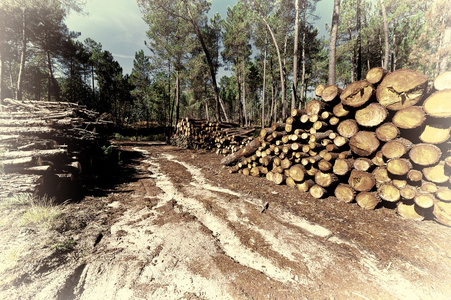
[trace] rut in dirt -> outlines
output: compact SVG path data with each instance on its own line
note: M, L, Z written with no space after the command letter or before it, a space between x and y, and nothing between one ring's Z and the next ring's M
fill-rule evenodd
M263 197L255 197L206 178L204 169L188 163L184 152L175 151L170 145L135 146L132 150L141 153L144 158L138 167L146 177L140 181L145 188L142 192L135 190L131 197L148 205L129 205L118 200L108 205L125 211L96 244L95 254L77 267L67 271L49 284L37 295L35 299L46 299L54 292L55 298L80 299L198 299L263 299L267 298L306 299L330 298L339 299L423 299L427 298L446 299L442 292L424 283L423 278L429 273L407 263L409 272L396 263L381 263L372 252L355 240L345 240L330 229L310 221L282 206L274 206Z

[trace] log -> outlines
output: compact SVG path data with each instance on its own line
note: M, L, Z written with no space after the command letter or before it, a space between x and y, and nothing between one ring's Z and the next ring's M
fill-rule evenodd
M290 116L294 118L298 118L307 112L304 111L306 110L300 109L292 109L290 115L292 115Z
M387 109L396 111L417 104L422 98L426 90L428 82L427 76L425 76L415 71L406 69L399 69L385 76L384 78L377 88L376 96L379 103L387 108Z
M451 71L447 71L443 73L442 73L436 77L433 83L434 88L439 91L449 89L451 89Z
M284 183L286 179L286 176L284 174L278 173L274 173L274 175L273 180L272 180L275 184L280 185Z
M315 184L309 190L310 195L315 198L318 199L320 199L327 195L327 192L325 188L320 186L321 185Z
M343 91L340 96L341 101L344 106L348 106L356 108L361 106L368 102L368 101L374 93L374 89L370 83L365 80L356 81L347 86Z
M429 166L438 163L442 155L442 151L436 146L431 144L421 143L413 146L409 153L409 157L412 162L421 166Z
M403 187L407 186L407 180L401 179L394 179L391 181L393 185L399 189L403 188Z
M349 159L339 158L335 160L333 167L333 173L337 175L342 176L347 174L351 171L354 161L353 159Z
M322 95L322 93L327 86L324 84L320 84L316 86L315 91L315 95L319 97L323 96Z
M352 151L356 154L360 156L365 156L363 157L369 156L376 151L380 147L380 143L376 136L374 132L364 131L358 131L349 141L349 145Z
M331 163L323 158L323 159L318 162L318 169L323 172L327 172L331 170L333 166L332 163Z
M304 192L308 192L313 185L315 184L313 180L311 179L309 179L302 182L303 183L298 183L296 186L299 191Z
M448 188L450 187L440 187L435 194L438 199L442 201L450 202L451 200L451 190Z
M408 200L412 200L415 198L417 191L415 188L409 185L407 185L399 189L400 192L400 196L402 197L402 199Z
M427 115L437 118L447 118L451 117L451 101L449 101L451 94L451 90L447 89L447 90L438 91L429 96L423 103L423 108Z
M342 91L340 88L335 85L329 85L322 91L321 98L326 102L331 102L337 99L338 100L339 100L339 96Z
M426 209L432 207L436 201L433 195L432 194L423 192L418 192L414 199L415 204L422 208Z
M413 147L413 143L406 139L402 138L397 138L399 139L389 141L383 145L381 149L382 153L387 159L400 158L409 152L412 147Z
M361 171L368 171L373 165L373 161L368 158L360 157L356 159L353 164L354 169Z
M396 202L400 200L401 195L399 189L392 184L393 183L388 182L383 184L378 187L378 193L381 199L382 199L389 202Z
M340 118L347 116L349 114L349 110L346 109L341 102L334 106L332 111L334 116Z
M286 123L273 123L271 126L272 131L273 129L273 134L274 132L275 131L283 131L285 129L286 125L288 122ZM291 121L294 122L294 119ZM292 122L291 124L293 124Z
M421 191L427 192L430 193L436 193L438 189L437 185L435 183L426 181L423 181L421 187Z
M262 140L261 137L257 137L245 147L238 151L232 154L225 157L221 160L221 164L228 166L229 166L235 163L240 159L243 157L249 156L255 153L255 152L261 145Z
M292 166L291 166L289 170L289 175L294 181L298 182L302 182L304 179L305 175L305 171L306 171L304 166L299 164L297 164Z
M393 158L395 159L390 159L387 163L387 171L391 174L398 176L406 175L412 168L412 164L411 163L408 159L400 158Z
M366 172L356 170L352 170L349 178L348 183L353 189L359 192L370 191L375 185L375 181L374 177L370 174Z
M339 123L337 129L338 134L339 134L344 137L349 138L353 137L359 130L359 128L357 122L353 119L346 119L348 120L344 120Z
M451 226L451 203L441 201L437 201L434 205L433 212L434 217L435 215L435 220L440 223L449 226Z
M375 168L372 173L373 176L378 185L380 185L384 183L390 182L391 180L389 176L388 172L385 166L382 166Z
M270 135L272 135L273 131L273 129L271 128L265 128L261 129L260 133L260 137L265 138Z
M260 177L260 171L259 167L252 167L250 171L250 175L254 177Z
M39 157L42 159L46 159L46 160L54 158L59 158L62 156L67 156L67 150L65 149L52 149L48 150L28 151L11 151L0 153L0 160L5 159L13 159L25 157L33 157L37 158Z
M407 107L397 111L392 120L392 121L398 128L407 129L413 129L418 127L422 125L426 119L425 112L421 107L417 106L410 106L412 107Z
M442 161L437 164L430 167L427 167L422 170L425 179L432 182L437 183L446 183L449 181L449 177L445 172L445 163L446 162Z
M384 77L387 73L387 70L386 70L381 67L373 67L375 68L371 68L366 75L366 79L369 83L374 85L380 83Z
M312 100L308 102L305 107L305 111L309 116L312 115L318 115L322 110L325 106L325 103L318 100Z
M407 174L407 179L413 182L420 182L423 178L423 173L420 171L415 169L411 169Z
M419 138L423 143L436 144L440 144L445 142L450 139L450 133L451 127L446 124L440 123L435 123L431 124L427 124L421 133L419 137Z
M425 211L424 210L413 203L405 203L401 201L397 203L397 208L396 210L398 214L402 217L406 219L420 221L424 220L424 215Z
M384 122L388 115L387 109L378 103L371 103L364 108L357 110L355 114L355 119L358 124L365 127L374 127L379 125Z
M371 160L372 160L373 164L377 166L383 166L385 165L385 161L381 150L375 153Z
M400 131L396 125L391 122L390 122L380 125L376 130L376 135L379 140L386 142L399 137L400 135Z
M337 199L346 203L348 203L352 202L355 198L355 190L348 184L341 183L339 184L338 184L334 191L334 194Z
M326 173L321 171L317 171L314 178L316 184L318 185L326 188L329 187L338 181L338 179L335 175L331 173Z
M380 201L379 195L375 192L359 192L355 198L356 201L359 206L367 210L372 210L376 208Z

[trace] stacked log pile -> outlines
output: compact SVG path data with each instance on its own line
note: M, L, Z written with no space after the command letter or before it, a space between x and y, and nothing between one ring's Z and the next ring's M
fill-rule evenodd
M170 140L170 144L183 148L194 149L202 148L208 150L215 150L219 154L229 154L234 153L246 145L250 141L255 130L254 128L250 129L240 128L237 124L231 123L219 123L202 120L198 120L187 118L181 120L177 123L175 132Z
M10 99L4 99L0 106L0 199L19 193L43 194L49 192L53 194L58 192L62 182L72 180L81 174L82 170L90 167L94 149L100 148L100 144L105 145L107 139L100 133L110 127L112 122L99 118L99 114L75 103L64 102L22 101Z
M446 73L438 77L432 86L428 85L428 78L414 71L403 69L388 73L380 67L369 70L365 80L354 82L342 90L336 86L318 85L315 94L322 99L311 100L303 110L294 109L284 123L273 124L271 128L262 129L259 136L238 152L223 158L222 163L230 167L230 171L258 177L263 176L277 184L285 184L311 194L315 199L334 195L339 201L355 202L364 209L373 209L379 205L396 208L398 213L405 218L422 220L427 216L434 216L438 222L451 226L451 199L450 180L451 156L450 152L451 106L451 75Z

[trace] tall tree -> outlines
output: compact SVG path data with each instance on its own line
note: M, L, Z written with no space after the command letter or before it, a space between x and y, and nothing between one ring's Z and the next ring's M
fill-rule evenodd
M384 57L382 67L387 70L388 69L389 55L390 51L389 46L389 35L388 22L386 10L385 6L385 2L384 0L380 0L381 11L382 15L383 26L384 34Z
M268 13L268 8L269 4L264 1L256 1L252 0L248 2L251 7L257 14L266 27L271 37L271 39L276 50L279 67L279 71L281 86L281 93L282 115L282 119L286 119L287 113L286 88L285 81L285 77L282 59L280 48L274 32L271 26L268 21L266 16Z
M336 46L338 27L339 18L340 10L340 0L334 0L334 5L332 19L332 24L330 33L329 54L329 62L328 85L335 85L336 81Z
M299 0L294 0L295 2L295 24L294 41L293 62L293 79L292 98L291 107L292 111L294 109L296 105L297 93L297 79L298 71L297 66L298 68L299 42L299 17L300 11L299 4ZM304 13L305 11L305 6L304 8Z
M238 96L240 98L242 110L242 115L244 122L247 126L248 120L248 116L247 114L245 93L246 75L246 64L252 52L251 50L249 24L248 18L246 12L242 3L238 2L233 8L228 7L226 19L222 20L222 26L224 29L224 37L223 41L224 49L221 53L224 61L232 63L236 72Z
M215 100L215 111L216 119L220 121L220 114L219 107L220 103L219 90L217 86L216 77L217 68L215 68L214 61L211 54L211 49L209 49L206 42L205 42L203 30L206 29L207 21L206 14L210 8L211 2L204 0L196 0L192 1L184 0L137 0L139 5L147 16L158 15L164 16L168 19L178 19L182 21L185 28L192 27L192 32L196 37L204 53L207 64L210 77L210 82L213 92ZM154 23L155 26L164 26L170 24L166 21L161 23ZM147 22L152 21L152 18L148 18ZM168 36L172 33L168 32Z
M141 110L145 112L145 118L147 122L147 126L149 126L151 110L150 95L149 88L151 84L150 75L151 68L149 58L145 55L143 50L139 50L141 51L135 53L135 58L133 64L133 68L129 79L130 83L134 86L134 90L132 91L132 95L138 100L137 103Z
M362 55L361 34L361 0L357 0L356 7L356 28L357 36L356 41L357 69L357 80L361 80L362 78Z

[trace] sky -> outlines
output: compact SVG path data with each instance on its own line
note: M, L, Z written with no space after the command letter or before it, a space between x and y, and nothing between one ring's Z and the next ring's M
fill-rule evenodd
M130 74L133 67L133 62L136 52L143 49L146 55L151 54L143 42L147 39L146 33L148 26L144 21L135 0L86 0L86 4L84 7L84 13L70 13L66 19L66 24L70 30L81 33L79 40L84 41L87 37L102 44L102 49L110 51L123 69L123 74ZM316 11L320 18L315 24L321 31L321 35L326 35L324 28L324 23L330 23L332 12L333 0L320 0ZM238 0L212 0L212 5L209 14L210 17L216 12L220 13L222 17L225 17L228 6L233 6Z

